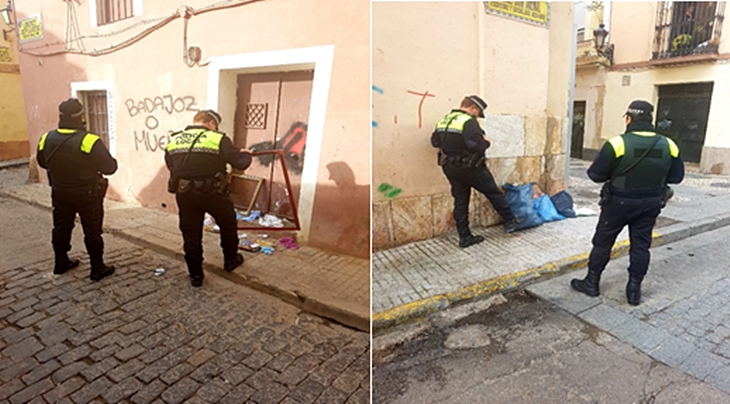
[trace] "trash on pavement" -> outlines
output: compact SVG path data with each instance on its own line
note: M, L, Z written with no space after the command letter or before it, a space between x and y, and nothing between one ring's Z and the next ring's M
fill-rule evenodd
M271 255L274 251L274 247L261 247L261 252L266 253L264 254Z
M589 208L576 208L575 210L576 216L594 216L598 214L597 212Z
M257 252L261 250L261 246L256 243L250 241L246 241L242 240L237 247L241 250L249 252Z
M556 209L551 200L546 194L542 194L534 200L534 207L538 215L546 222L556 221L566 219Z
M298 249L299 247L295 240L290 237L283 237L279 239L279 244L286 248L294 250Z
M550 198L558 213L563 216L567 218L572 218L576 217L576 213L574 209L574 205L572 196L565 190L563 190L555 194Z
M262 218L259 219L259 224L263 226L279 228L284 227L283 221L279 218L273 215L269 214L265 214Z
M502 187L506 192L505 198L515 216L520 222L518 229L525 229L531 227L538 226L544 223L544 219L540 217L535 209L535 205L533 200L534 192L533 185L536 183L513 184L505 183Z
M163 274L164 274L165 270L164 268L157 268L156 270L155 268L154 274L155 276L159 276Z
M252 210L249 215L245 217L241 215L242 216L237 215L237 220L244 220L242 221L252 222L259 218L261 214L261 212L257 210Z
M272 247L275 245L275 241L261 239L257 239L255 243L263 247Z
M206 214L205 217L203 224L204 224L204 228L205 230L210 232L219 233L220 229L218 225L216 224L215 223L214 219L208 214Z

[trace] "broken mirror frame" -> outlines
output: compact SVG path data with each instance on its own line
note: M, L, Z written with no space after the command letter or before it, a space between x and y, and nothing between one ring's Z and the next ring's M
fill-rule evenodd
M295 204L290 180L284 157L283 150L278 149L276 150L270 150L255 152L251 152L251 156L270 155L277 155L278 159L276 158L273 160L281 162L287 193L293 216L294 227L284 227L278 228L263 226L256 226L252 227L244 226L239 226L237 230L257 230L280 231L294 231L301 230L297 209ZM257 181L256 188L247 208L246 215L250 215L265 178L251 176L241 173L235 173L235 171L229 174L229 184L233 177L245 180L253 181Z

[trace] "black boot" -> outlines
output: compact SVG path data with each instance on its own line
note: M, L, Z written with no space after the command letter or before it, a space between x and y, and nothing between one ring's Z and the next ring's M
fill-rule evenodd
M104 278L113 274L115 270L115 266L108 266L104 264L100 267L92 268L90 279L93 281L99 281Z
M582 279L572 279L571 284L572 288L591 297L599 296L599 285L601 274L602 273L589 270L585 278L581 280Z
M509 234L519 229L520 221L515 218L511 220L504 223L505 233Z
M637 280L633 278L629 277L629 280L626 286L626 293L627 301L630 305L637 306L640 304L641 296L641 281Z
M471 235L467 237L459 240L459 247L464 248L480 243L484 241L484 237L480 235L474 236L475 235Z
M239 266L244 263L244 257L239 252L234 260L226 260L224 263L224 270L228 272L232 272L233 270Z
M196 276L191 275L190 278L191 285L194 287L201 287L203 282L204 276L202 273L199 275L194 275Z
M71 260L67 258L65 261L57 262L55 264L53 273L57 275L63 274L69 270L74 268L78 266L80 262L78 259Z

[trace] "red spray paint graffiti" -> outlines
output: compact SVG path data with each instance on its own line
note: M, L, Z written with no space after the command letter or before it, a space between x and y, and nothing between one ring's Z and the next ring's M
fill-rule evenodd
M419 96L421 96L421 99L419 103L418 110L418 128L422 128L422 107L426 97L435 97L435 95L431 94L427 91L424 93L418 93L413 91L407 90L407 93Z
M283 137L277 140L275 145L270 141L258 143L250 146L249 150L256 152L277 149L283 150L286 163L289 172L300 174L303 169L303 161L307 137L307 125L302 122L295 122ZM256 157L262 165L269 166L276 157L275 155L268 154Z

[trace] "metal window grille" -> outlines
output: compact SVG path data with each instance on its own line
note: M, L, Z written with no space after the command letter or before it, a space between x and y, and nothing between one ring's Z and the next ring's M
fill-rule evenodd
M653 53L653 59L658 59L684 56L696 54L718 53L718 49L724 17L725 2L659 2L658 6Z
M98 136L108 148L109 144L108 114L107 95L106 91L90 91L82 93L85 101L87 114L87 125L89 132L90 132Z
M266 121L268 106L266 103L260 104L249 103L247 106L247 111L245 123L245 127L248 129L266 129Z
M133 9L133 0L96 0L97 8L96 10L97 14L97 24L99 26L130 18L134 16Z

